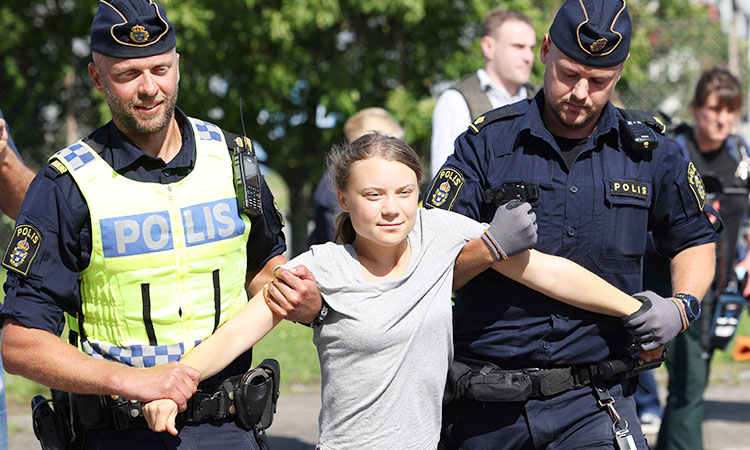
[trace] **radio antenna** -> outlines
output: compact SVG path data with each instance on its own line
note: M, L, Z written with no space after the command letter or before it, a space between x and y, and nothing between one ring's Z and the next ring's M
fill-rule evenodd
M247 137L244 121L243 112L242 101L242 97L240 97L240 116L242 128L243 135L243 139Z

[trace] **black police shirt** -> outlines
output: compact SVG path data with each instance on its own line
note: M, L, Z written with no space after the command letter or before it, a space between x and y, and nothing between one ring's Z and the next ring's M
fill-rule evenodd
M60 334L64 327L63 312L75 313L79 300L78 273L88 266L92 249L91 231L89 209L70 174L61 174L48 163L37 175L28 190L17 220L17 225L30 224L39 231L41 238L38 250L30 264L26 276L10 272L4 285L6 296L0 315L0 321L11 316L25 326ZM182 132L182 149L169 163L146 154L136 146L110 122L89 135L87 141L118 173L132 180L165 184L178 182L191 171L195 160L195 142L191 127L184 112L176 108L175 115ZM260 270L268 260L286 251L286 245L282 229L283 225L275 206L272 194L263 179L262 187L263 215L253 218L247 246L247 271Z

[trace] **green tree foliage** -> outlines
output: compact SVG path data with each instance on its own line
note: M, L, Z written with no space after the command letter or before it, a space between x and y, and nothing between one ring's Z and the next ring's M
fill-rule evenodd
M189 34L183 33L180 40L184 95L179 103L189 111L212 110L219 113L219 124L231 129L239 128L238 98L242 97L253 120L246 121L248 133L267 150L269 165L280 173L289 185L292 208L292 230L306 230L311 188L323 172L322 164L324 152L333 142L343 139L341 127L348 116L365 107L384 106L405 126L408 141L424 156L429 150L430 123L436 85L441 81L456 79L483 64L478 44L479 22L489 7L479 1L425 0L407 0L217 1L206 0L186 6L173 2L180 15L172 19L193 25ZM218 95L193 95L197 92L209 94L210 79L221 80L226 91ZM524 1L506 2L536 16L542 15ZM294 232L294 253L302 249L306 237L305 233Z
M489 3L476 0L233 0L161 0L178 30L181 77L180 105L189 115L206 118L229 130L241 132L239 102L242 97L247 133L267 151L267 165L280 174L289 186L294 254L304 249L312 186L323 173L323 154L331 144L344 138L341 129L346 118L361 108L385 106L406 129L408 141L427 159L431 129L430 120L437 93L451 83L483 64L479 46L479 21L492 8L517 9L532 18L540 42L562 0L508 0ZM87 47L90 24L97 3L66 0L4 0L0 6L0 24L5 32L0 44L2 106L9 117L18 143L25 155L35 155L40 162L73 139L60 132L64 125L79 138L109 119L102 97L92 89L86 69L90 57ZM636 28L632 54L620 84L629 90L648 79L650 33ZM628 1L637 26L641 17L659 15L668 17L697 10L691 0ZM537 61L531 80L541 84L543 68Z

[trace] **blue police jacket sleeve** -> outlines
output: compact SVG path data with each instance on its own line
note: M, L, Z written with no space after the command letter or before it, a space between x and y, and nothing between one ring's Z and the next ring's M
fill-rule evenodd
M262 176L261 179L261 187L262 215L251 218L252 225L247 244L247 271L259 271L272 257L282 254L286 251L286 243L283 231L283 220L270 189Z
M431 182L422 202L425 208L439 208L456 212L478 221L482 221L482 203L488 154L492 150L487 148L487 142L484 137L465 132L456 139L454 152L443 165Z
M673 257L686 248L716 241L718 236L704 211L706 204L704 186L695 166L682 155L678 145L664 138L653 155L659 160L652 166L655 193L649 228L653 232L656 248L662 255Z
M82 242L91 242L90 231L84 225L88 217L88 209L79 190L69 175L62 175L47 164L37 175L30 185L16 223L13 235L2 260L2 265L8 271L4 288L6 295L0 314L2 318L12 317L27 327L45 330L58 335L62 332L64 324L63 311L75 312L78 304L78 274L91 257ZM25 249L25 253L19 253L16 249Z

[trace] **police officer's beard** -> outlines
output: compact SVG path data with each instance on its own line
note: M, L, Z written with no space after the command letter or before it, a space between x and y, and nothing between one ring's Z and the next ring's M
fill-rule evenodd
M106 84L103 87L105 98L110 110L112 116L118 126L122 128L121 131L139 134L150 134L158 132L167 127L173 115L178 95L179 86L175 88L174 95L170 97L164 96L164 114L161 121L151 125L141 122L131 112L139 101L136 99L131 99L127 104L123 104L111 91Z
M550 105L549 106L555 117L562 126L566 128L573 129L579 129L583 128L587 126L592 122L594 118L598 116L597 112L589 109L583 110L581 114L584 114L584 120L580 122L571 122L566 119L562 110L562 102L554 106ZM580 112L577 117L578 118L582 117Z

